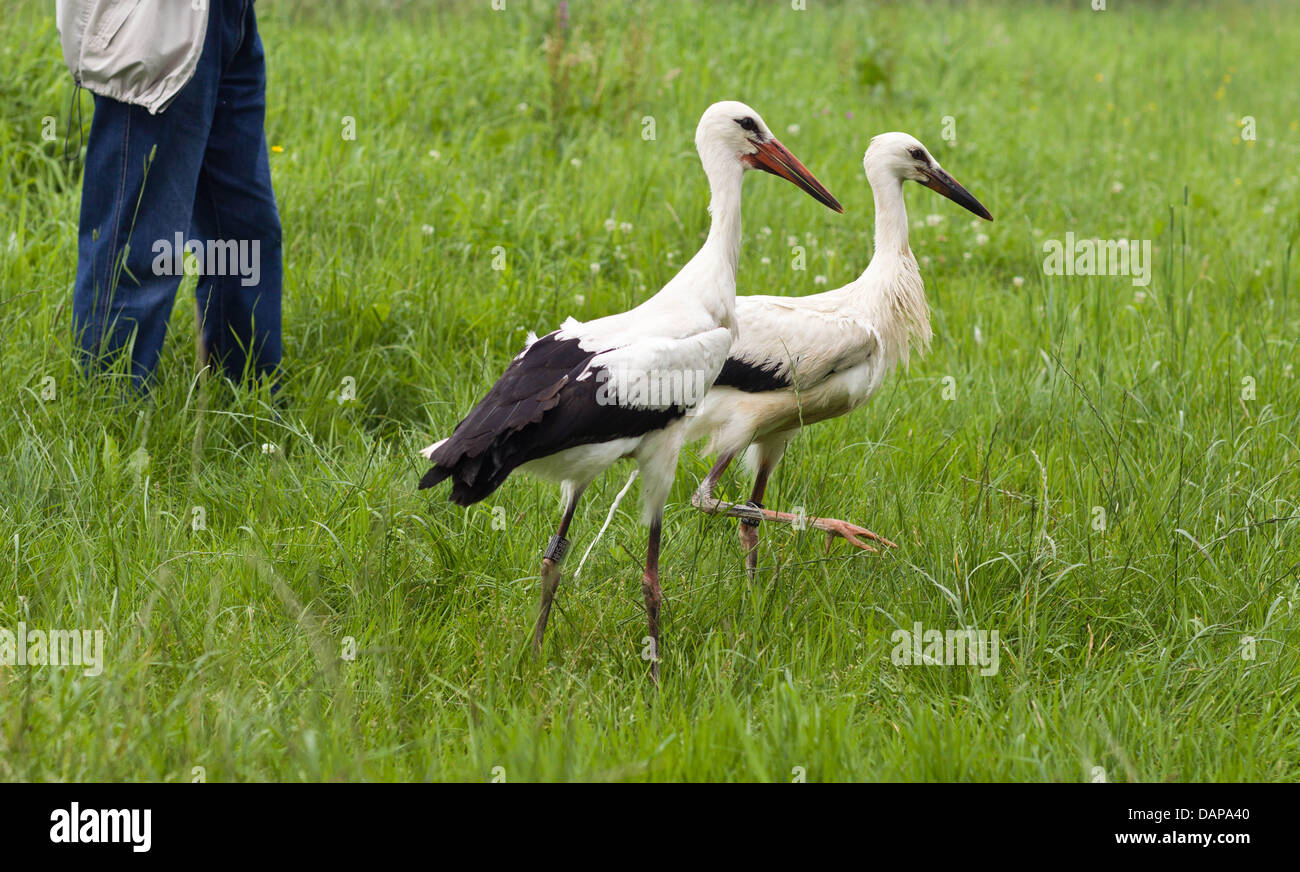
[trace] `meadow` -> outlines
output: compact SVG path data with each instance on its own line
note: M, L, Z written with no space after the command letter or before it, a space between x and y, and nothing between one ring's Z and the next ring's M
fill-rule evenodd
M1300 777L1300 375L1300 304L1293 251L1300 232L1300 94L1290 81L1300 13L1291 3L1009 3L569 2L563 21L553 1L257 3L269 70L267 135L285 234L285 385L279 400L196 374L191 277L182 284L157 387L148 400L124 393L120 378L82 378L69 325L81 164L62 159L71 90L49 2L19 0L0 21L0 207L0 545L0 626L102 630L103 670L0 665L0 780L788 780L1293 781ZM576 582L571 575L631 469L621 465L593 486L579 511L543 659L530 653L539 555L558 518L556 490L520 476L468 511L415 487L426 466L415 450L452 429L534 331L627 309L656 291L702 242L708 193L691 140L700 112L721 98L748 101L846 207L838 216L770 175L747 178L739 293L806 294L850 282L871 259L873 206L860 161L871 135L897 129L915 134L996 216L990 225L914 184L905 193L937 338L857 414L804 430L774 477L766 505L849 519L895 540L899 548L874 556L787 527L765 526L757 580L747 579L733 522L695 512L688 499L712 458L685 451L664 526L664 678L657 692L647 680L637 500L625 501ZM1047 274L1044 243L1066 237L1150 240L1151 278ZM1000 668L894 664L892 633L915 627L998 631ZM743 500L750 483L735 467L719 493Z

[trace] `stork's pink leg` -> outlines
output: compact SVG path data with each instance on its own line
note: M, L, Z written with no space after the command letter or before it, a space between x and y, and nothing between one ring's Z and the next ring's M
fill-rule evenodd
M755 579L757 570L758 527L760 522L755 519L743 517L739 519L738 534L741 541L746 550L745 559L747 572L751 581ZM751 496L750 507L762 509L762 501L771 471L771 466L764 464L759 466Z
M650 526L646 563L642 582L643 592L646 604L650 645L648 651L651 661L651 682L658 685L660 651L659 643L660 627L660 609L662 600L658 564L662 524L662 514L653 519Z
M534 634L534 647L537 654L541 653L545 633L554 596L559 586L563 561L568 549L569 542L565 537L583 489L579 488L572 495L567 506L556 534L552 536L543 555L540 578L541 596Z
M697 508L701 508L702 503L709 501L718 482L734 458L736 453L732 452L721 455L709 472L693 496L692 502Z

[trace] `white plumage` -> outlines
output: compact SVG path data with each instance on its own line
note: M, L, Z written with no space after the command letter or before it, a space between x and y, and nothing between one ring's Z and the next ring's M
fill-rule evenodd
M920 181L990 221L991 215L935 161L921 143L905 133L889 133L874 137L862 161L875 198L875 250L868 267L854 282L829 292L802 297L740 296L735 307L740 330L722 373L688 425L688 440L709 439L707 450L719 458L693 500L699 508L742 518L741 532L751 573L756 568L757 520L794 521L796 516L760 508L769 474L801 427L846 414L869 400L898 361L906 362L913 347L924 352L932 336L922 278L908 242L908 227L902 187L904 180ZM745 450L757 477L749 506L724 503L712 499L713 488L733 458ZM859 536L885 541L865 529L834 519L808 519L809 523L866 549Z
M745 170L757 167L788 179L837 212L840 205L776 139L755 111L736 101L711 105L700 120L695 140L711 190L711 227L704 246L658 294L630 311L585 322L568 319L557 331L531 339L482 401L462 420L450 437L430 445L421 452L433 465L419 485L424 489L451 478L451 501L465 506L490 496L516 468L561 483L565 505L563 517L543 556L541 603L533 640L539 651L568 542L565 536L581 493L601 472L623 457L635 458L643 479L644 518L650 530L643 584L651 636L657 652L660 599L658 559L662 517L685 432L684 423L721 370L735 336L735 280L740 240L741 183ZM652 675L657 677L657 656L652 663Z

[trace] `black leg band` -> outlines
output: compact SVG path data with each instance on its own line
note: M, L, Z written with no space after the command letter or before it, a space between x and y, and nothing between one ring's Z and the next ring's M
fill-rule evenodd
M761 519L750 517L740 517L740 523L751 528L756 528L760 525ZM750 500L745 503L746 506L758 509L762 509L763 505L757 501Z
M561 564L566 556L569 546L569 540L563 537L554 534L550 539L547 546L542 555L544 559L548 559L557 564Z

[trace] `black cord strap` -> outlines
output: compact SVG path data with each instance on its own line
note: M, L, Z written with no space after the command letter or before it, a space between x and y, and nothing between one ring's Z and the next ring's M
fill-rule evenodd
M82 87L79 82L74 82L74 89L70 103L68 115L68 125L65 131L65 138L63 146L63 157L65 161L72 161L79 157L84 143L81 103L79 99L79 93ZM74 107L76 116L76 127L78 134L78 144L74 153L70 156L68 148L73 121Z

